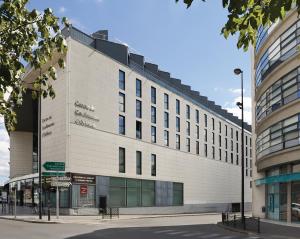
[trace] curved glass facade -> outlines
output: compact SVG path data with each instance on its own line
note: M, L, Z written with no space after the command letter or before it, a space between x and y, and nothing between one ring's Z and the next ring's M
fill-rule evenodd
M299 98L300 98L300 66L287 74L283 77L277 81L264 92L258 100L256 106L256 121L258 122L264 118L271 113L278 109L282 106L287 104Z
M256 77L255 75L256 86L259 86L267 75L277 66L289 58L297 52L297 47L300 41L300 21L297 21L276 40L266 51L259 60L256 67Z
M258 29L257 35L255 48L255 52L257 53L263 44L266 40L268 36L278 24L281 21L277 21L279 22L274 23L269 26L264 28L265 27L260 26Z
M257 159L269 154L289 148L300 145L300 113L293 116L277 123L273 125L269 128L264 131L257 137L256 148Z

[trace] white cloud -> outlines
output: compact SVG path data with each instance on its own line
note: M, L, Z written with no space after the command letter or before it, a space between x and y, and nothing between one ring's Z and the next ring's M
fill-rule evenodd
M65 13L66 12L66 8L63 6L62 5L59 9L59 13Z
M4 183L8 178L9 174L9 137L5 128L4 123L3 117L0 117L0 185Z
M87 30L86 26L80 21L78 19L74 18L70 18L69 21L70 23L81 30Z
M246 96L245 98L244 96L244 119L247 123L251 124L252 120L252 104L251 97ZM241 97L238 97L234 98L233 102L225 102L224 107L227 111L240 118L241 118L241 110L236 106L236 102L240 102L241 101Z
M241 89L239 88L230 88L227 90L233 94L241 94ZM245 93L245 88L243 92Z

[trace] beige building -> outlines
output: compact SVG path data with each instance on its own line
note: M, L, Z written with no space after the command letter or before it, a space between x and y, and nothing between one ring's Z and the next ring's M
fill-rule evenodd
M58 70L58 80L52 83L57 95L55 99L43 99L41 106L42 162L53 161L66 163L66 174L72 178L72 185L69 189L60 192L60 204L70 213L96 213L101 201L105 200L108 206L121 208L121 213L160 213L225 211L238 208L241 196L241 169L240 165L241 155L241 135L240 120L177 79L170 77L170 73L159 70L157 65L144 62L144 57L129 52L126 46L108 40L107 31L99 31L90 36L72 27L64 30L69 49L66 58L66 68ZM10 132L11 148L11 183L17 183L21 195L29 188L36 190L37 162L37 102L32 102L29 93L19 114L19 121L16 132ZM245 193L246 209L251 207L252 146L251 137L251 127L245 123ZM30 70L23 80L28 81L33 79L35 72ZM19 199L27 198L27 202L35 200L34 195L22 195ZM53 192L48 192L45 188L44 195L54 200Z
M255 163L253 174L253 178L255 183L253 187L253 215L275 220L292 221L300 221L300 136L300 72L299 49L300 23L297 11L293 11L288 14L284 20L277 23L266 29L260 29L256 46L253 56L253 113L253 140L256 144Z

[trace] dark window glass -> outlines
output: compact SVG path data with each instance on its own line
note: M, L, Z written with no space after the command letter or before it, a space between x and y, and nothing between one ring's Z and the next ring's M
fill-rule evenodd
M155 125L156 121L156 107L152 106L151 109L151 123L154 123Z
M165 112L164 113L164 126L165 128L169 128L169 113Z
M199 110L196 110L195 112L196 122L198 125L200 120L199 115Z
M228 149L228 140L229 139L225 138L225 149Z
M156 155L155 154L151 154L151 176L156 176Z
M141 80L137 79L136 80L136 96L138 97L142 97L142 85Z
M187 122L186 129L186 133L189 137L190 135L190 122L187 121L186 124Z
M231 164L233 164L233 153L231 153Z
M138 121L136 121L136 138L138 139L142 139L142 122Z
M220 148L219 151L219 160L222 160L222 152Z
M239 153L239 145L240 144L236 143L236 153Z
M166 130L164 130L164 144L165 146L169 146L169 132Z
M125 173L125 148L119 147L119 172L121 173Z
M186 148L187 152L190 152L190 139L188 138L186 138Z
M228 136L228 127L229 126L225 125L225 136Z
M140 100L136 100L136 117L138 118L142 118L142 102Z
M204 114L205 123L205 127L207 127L207 116L208 115Z
M180 118L178 117L176 117L176 132L180 132Z
M176 134L176 149L180 150L180 135Z
M212 129L215 130L215 121L213 117L212 120Z
M167 110L169 109L169 98L168 94L165 93L164 96L164 109Z
M125 135L125 116L119 115L119 134L121 134Z
M215 135L213 131L212 134L212 144L215 144Z
M207 142L207 129L204 129L204 141Z
M151 102L152 104L156 104L156 88L152 87L151 88Z
M222 131L221 121L220 123L219 121L219 133L223 132Z
M125 94L121 93L119 93L119 111L121 112L125 112Z
M228 162L228 153L229 152L225 151L225 162Z
M188 105L186 105L186 118L189 119L190 119L190 106Z
M215 159L215 148L216 147L212 146L212 158Z
M204 144L204 154L206 158L207 156L207 144Z
M136 151L136 173L137 175L141 175L142 173L142 152L138 151Z
M222 144L221 135L219 135L219 146L220 148Z
M156 143L156 127L155 126L151 126L151 141L152 143Z
M236 165L239 165L239 157L240 156L236 155Z
M199 126L197 124L196 129L196 139L199 139L200 137Z
M236 139L238 142L239 138L239 133L240 132L236 131Z
M231 128L231 137L233 140L233 128Z
M196 154L199 155L199 141L196 141Z
M124 72L120 70L119 71L119 87L121 90L125 90L125 72Z
M177 98L176 101L176 114L180 115L180 102Z

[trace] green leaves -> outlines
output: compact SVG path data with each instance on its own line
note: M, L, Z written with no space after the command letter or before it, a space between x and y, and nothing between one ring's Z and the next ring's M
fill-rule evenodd
M228 19L221 31L225 38L228 38L229 35L239 34L237 45L238 48L242 48L246 51L250 44L255 45L256 43L256 37L259 26L268 26L275 22L279 19L283 19L286 15L287 12L291 10L294 3L300 14L300 0L223 0L222 3L223 8L227 9L228 13ZM186 7L190 7L194 0L182 0L188 6ZM176 0L177 3L180 0Z
M54 15L52 9L48 8L41 13L34 9L29 11L26 6L29 0L2 0L0 7L0 115L4 116L6 120L6 125L9 130L13 130L16 122L16 116L14 110L15 105L22 105L23 94L26 90L22 78L25 72L25 65L30 65L36 70L41 73L33 82L31 86L33 90L33 97L38 97L40 93L44 97L49 96L53 98L56 96L52 86L51 81L57 79L56 68L48 64L56 52L60 53L62 58L58 60L58 67L64 67L65 64L63 59L64 55L67 51L67 44L61 33L60 28L61 24L68 27L69 25L68 21L64 16L61 20ZM11 88L10 100L4 100L4 94ZM45 64L48 65L45 72Z

